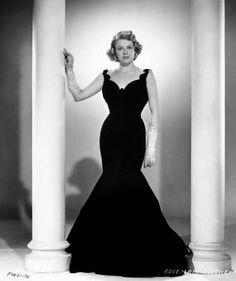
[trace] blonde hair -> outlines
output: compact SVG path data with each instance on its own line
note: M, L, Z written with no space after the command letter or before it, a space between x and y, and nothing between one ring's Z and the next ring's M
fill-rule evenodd
M132 31L120 31L114 36L111 42L111 46L109 50L107 52L108 57L113 61L119 62L116 56L115 47L115 43L116 45L117 40L121 39L125 39L133 42L134 50L135 52L134 57L134 61L141 52L143 46L137 41L135 36Z

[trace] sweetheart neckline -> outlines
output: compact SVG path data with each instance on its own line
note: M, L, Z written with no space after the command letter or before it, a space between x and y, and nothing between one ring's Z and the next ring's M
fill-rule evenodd
M111 76L107 73L105 73L109 76L109 80L107 81L110 81L114 83L117 87L119 90L120 91L125 91L127 87L131 84L135 82L140 81L141 76L145 74L147 69L144 69L142 73L140 74L138 79L133 80L128 83L127 83L125 87L121 87L113 80L111 80Z

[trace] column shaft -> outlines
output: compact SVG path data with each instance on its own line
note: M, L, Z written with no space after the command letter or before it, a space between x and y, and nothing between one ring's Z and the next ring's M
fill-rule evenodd
M32 241L27 245L33 251L26 256L25 263L27 269L32 271L41 272L56 272L68 270L69 256L64 250L68 245L65 239L65 192L64 188L65 136L65 112L63 55L65 22L65 0L35 0L33 12L33 93L32 104L33 108L32 141L33 149L32 153L33 173L32 193L33 223L33 234Z
M192 122L192 142L191 185L191 241L190 246L194 252L193 263L195 271L203 273L214 273L222 270L226 270L230 269L230 258L225 252L224 234L225 198L225 110L225 97L224 88L225 82L224 73L225 69L224 60L224 0L192 0L191 5L192 27Z

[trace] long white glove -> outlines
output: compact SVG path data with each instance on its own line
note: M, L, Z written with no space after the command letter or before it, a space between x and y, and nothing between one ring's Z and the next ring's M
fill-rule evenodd
M73 97L75 101L79 101L79 94L81 90L76 80L75 75L73 69L74 62L74 58L72 54L65 49L64 50L63 52L64 56L65 69L66 75L68 88Z
M146 148L144 160L144 168L153 166L155 164L156 160L156 154L157 140L157 136L158 130L157 126L151 123L150 123L147 131L147 135Z

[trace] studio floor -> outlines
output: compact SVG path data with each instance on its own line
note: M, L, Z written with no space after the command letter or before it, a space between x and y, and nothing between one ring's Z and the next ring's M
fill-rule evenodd
M187 274L183 276L169 278L171 277L139 278L129 278L113 276L107 276L95 274L80 273L72 274L68 272L60 273L35 273L24 270L24 258L26 254L30 252L27 248L27 244L31 239L30 228L29 224L16 221L0 221L0 281L7 280L43 280L58 281L62 280L97 281L107 281L111 280L118 281L138 281L151 280L155 281L166 280L185 281L206 280L236 281L236 219L226 219L225 238L227 249L227 253L230 254L232 261L232 267L233 271L229 273L214 275L192 274ZM169 223L172 227L184 240L188 245L190 238L190 228L189 221L185 219L168 219ZM66 225L67 234L71 226L71 222Z

